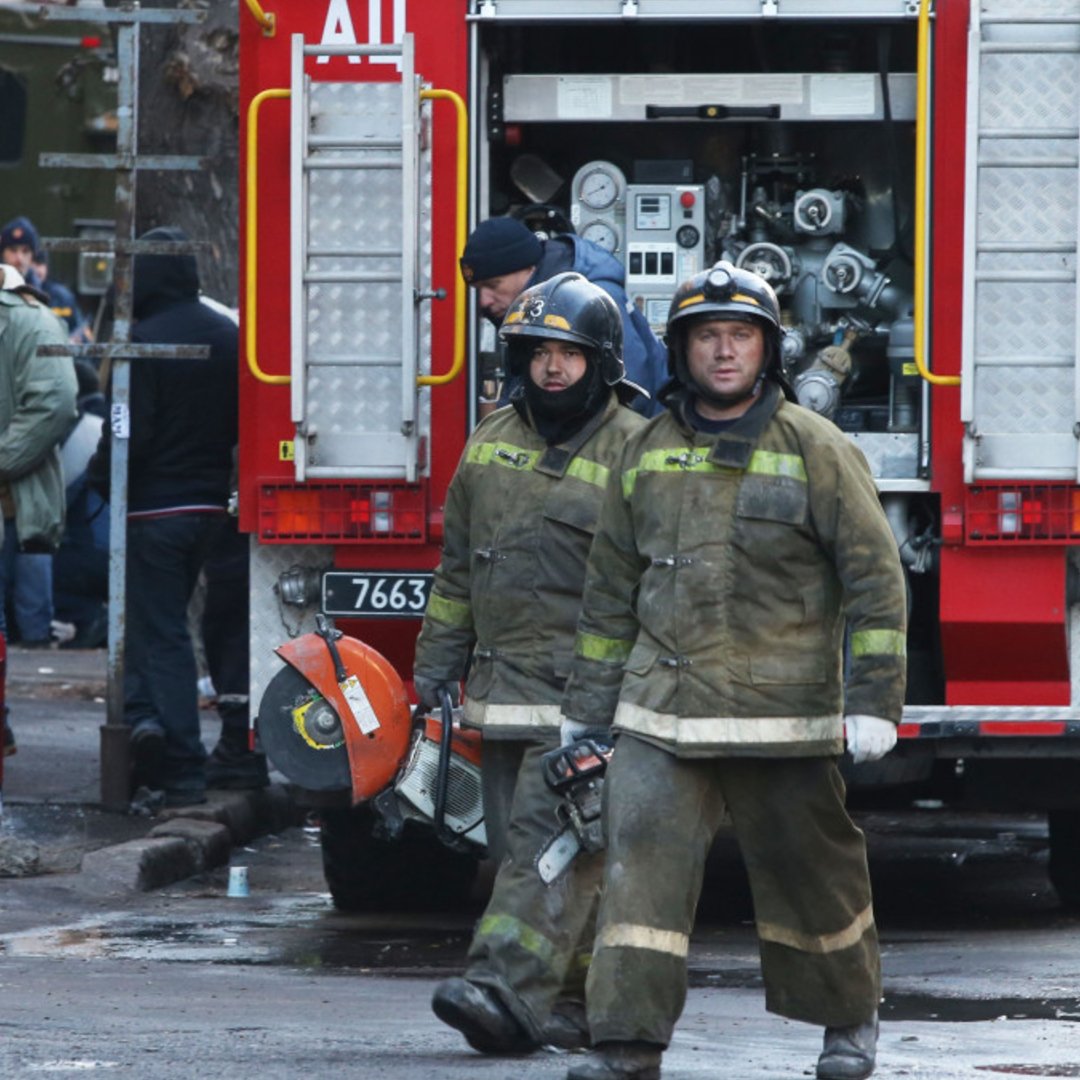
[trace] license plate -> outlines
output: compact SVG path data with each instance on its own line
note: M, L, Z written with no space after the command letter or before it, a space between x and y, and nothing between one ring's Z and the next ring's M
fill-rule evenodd
M433 578L432 573L339 571L330 571L323 574L322 597L322 612L328 615L358 618L421 617L425 610Z

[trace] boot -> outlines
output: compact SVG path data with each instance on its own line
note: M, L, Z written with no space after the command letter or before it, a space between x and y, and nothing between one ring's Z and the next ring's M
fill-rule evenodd
M565 1050L578 1050L590 1047L591 1043L584 1005L580 1002L565 999L557 1002L542 1029L540 1041L543 1045Z
M876 1059L876 1046L879 1028L877 1011L869 1020L861 1024L843 1028L826 1027L824 1038L824 1046L817 1063L816 1077L820 1080L865 1080L874 1070Z
M240 790L260 789L269 785L269 777L265 754L260 751L252 751L247 748L245 731L243 745L237 746L236 741L221 737L208 757L205 768L207 787L215 789Z
M459 976L442 981L435 989L432 1000L432 1008L438 1018L461 1032L472 1048L484 1054L528 1054L537 1049L538 1044L518 1022L491 989L470 982Z
M663 1047L649 1042L633 1041L629 1042L606 1042L598 1044L595 1050L586 1059L569 1067L566 1080L660 1080L660 1066Z
M132 770L132 790L145 787L153 791L162 790L165 786L164 780L166 745L165 732L153 724L145 724L134 729L131 733L130 739Z

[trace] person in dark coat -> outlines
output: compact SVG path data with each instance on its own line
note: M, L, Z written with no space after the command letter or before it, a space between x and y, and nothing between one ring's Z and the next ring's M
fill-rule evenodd
M185 805L205 801L206 752L200 738L196 665L186 611L205 559L225 524L238 422L237 370L238 334L236 323L199 301L199 279L195 257L187 254L148 254L135 257L132 342L209 345L209 359L136 359L131 366L126 611L125 719L132 729L133 787L164 791L165 805ZM143 240L186 241L183 230L167 227L150 230ZM90 467L99 489L108 473L107 455L100 449Z
M520 221L507 217L495 217L482 222L469 237L459 263L463 278L477 293L481 314L497 326L516 297L526 288L548 280L560 272L575 271L607 292L618 306L623 322L624 359L627 381L644 392L630 407L648 418L664 410L657 393L667 381L667 349L656 339L643 315L629 303L624 287L625 273L620 261L601 247L574 234L557 234L543 240ZM507 404L516 383L510 379L504 387L498 405Z

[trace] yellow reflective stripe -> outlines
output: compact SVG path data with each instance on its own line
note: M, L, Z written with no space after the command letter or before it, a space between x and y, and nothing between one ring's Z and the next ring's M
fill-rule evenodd
M719 466L709 462L707 448L677 447L646 451L635 466L622 475L623 497L628 498L632 495L638 475L643 472L734 472L739 471L727 466ZM804 460L798 455L761 450L755 450L746 471L754 474L786 477L806 483L807 477Z
M851 636L852 656L857 657L882 655L906 657L906 637L901 631L882 629L854 631Z
M540 451L531 451L503 442L471 444L467 450L466 461L471 464L485 465L494 464L517 469L531 469L540 455Z
M847 949L859 943L865 934L874 924L872 906L868 904L845 929L831 934L819 935L807 934L771 923L757 922L757 931L760 939L789 947L805 953L826 954Z
M684 960L688 954L689 938L688 934L635 924L609 924L600 931L597 938L597 948L629 948L642 949L669 954Z
M609 663L624 663L628 658L633 646L632 641L604 637L580 631L576 635L575 648L575 654L586 659Z
M676 447L651 450L644 453L638 461L637 465L623 474L622 481L624 498L629 498L633 492L638 474L645 472L732 472L730 468L714 465L707 460L707 453L691 447Z
M558 952L553 942L522 921L507 914L490 914L483 917L478 925L477 936L494 938L515 943L528 952L535 956L550 967Z
M703 293L697 293L683 299L678 306L680 310L690 305L703 302L705 298Z
M593 461L581 458L574 458L566 470L566 476L572 476L582 481L602 488L606 486L610 471L607 467Z
M807 483L807 475L803 458L798 455L760 450L755 450L751 458L747 471L756 474L785 477Z
M546 314L543 319L543 325L562 329L566 331L570 331L571 327L568 321L562 316L555 314Z
M452 599L441 595L433 591L430 595L425 614L442 623L450 626L459 627L470 626L472 622L471 607L469 603Z

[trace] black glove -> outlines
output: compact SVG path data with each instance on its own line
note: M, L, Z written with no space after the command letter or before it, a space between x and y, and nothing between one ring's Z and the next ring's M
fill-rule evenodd
M413 682L418 701L425 708L432 711L442 708L443 692L449 693L452 705L456 708L460 703L460 684L456 681L447 681L414 674Z

